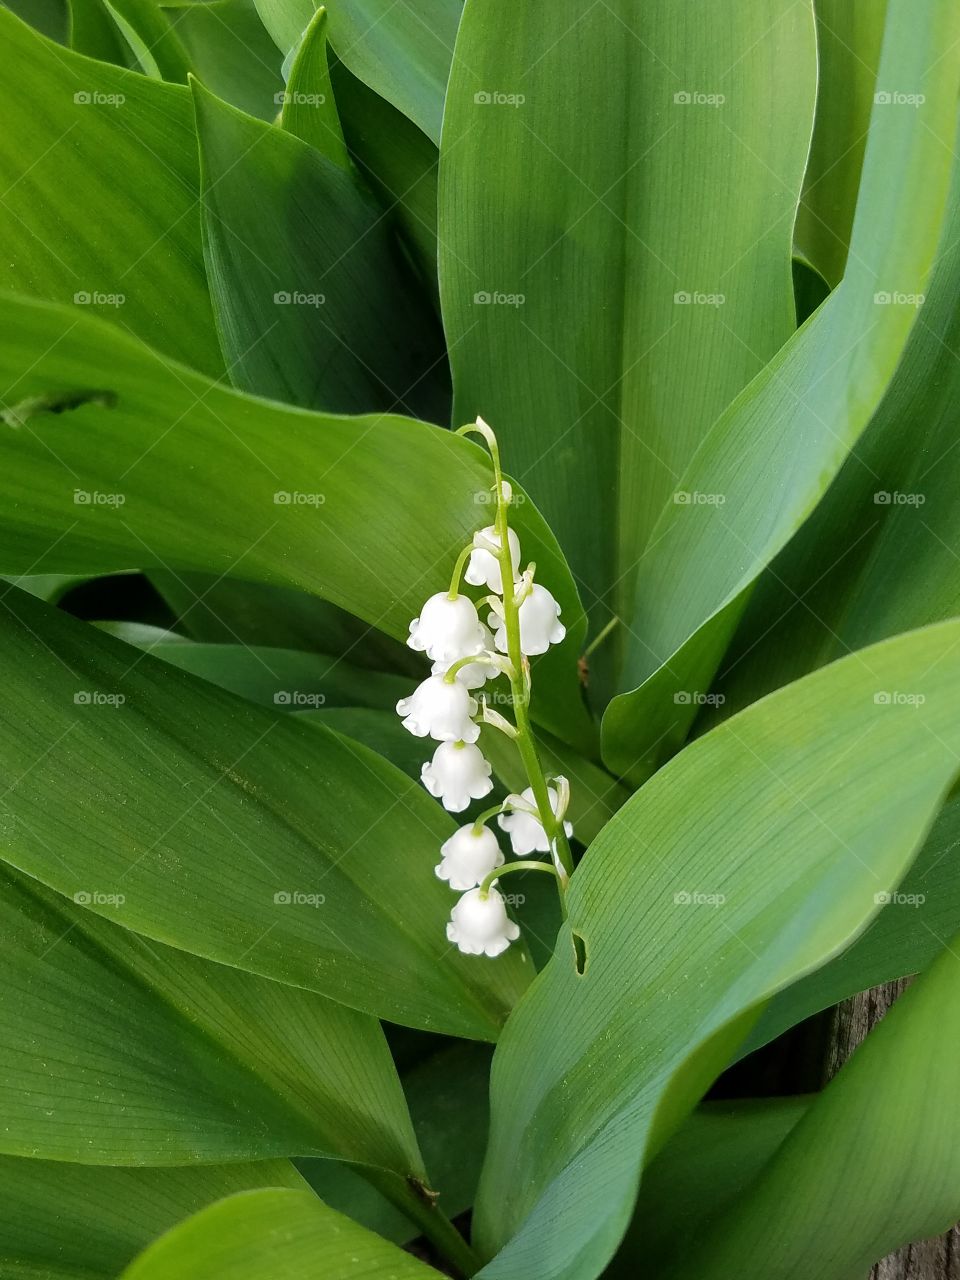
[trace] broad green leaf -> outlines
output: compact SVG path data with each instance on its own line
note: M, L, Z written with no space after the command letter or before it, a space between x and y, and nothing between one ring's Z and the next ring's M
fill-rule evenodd
M197 0L197 2L163 7L163 12L188 52L191 69L205 85L220 97L249 113L270 120L274 119L278 110L277 95L282 91L281 58L268 34L264 31L252 0Z
M70 47L79 53L91 58L129 68L136 64L133 53L107 9L105 0L68 0L70 12Z
M281 126L312 146L341 168L349 170L349 158L339 120L328 68L326 9L319 7L296 49L286 89L282 97Z
M402 236L439 311L439 288L437 280L437 176L439 155L436 145L402 113L368 87L339 63L332 70L336 99L344 131L351 154L390 217L395 220Z
M806 1018L857 993L925 970L960 928L960 799L954 797L944 806L915 862L894 892L879 895L882 910L862 936L832 962L781 992L767 1007L740 1053L744 1054L763 1045Z
M861 172L875 92L904 93L900 86L876 84L888 0L814 0L817 25L819 73L815 127L795 233L798 248L832 287L843 277L856 205Z
M71 305L74 321L94 313L154 344L158 349L216 377L222 368L201 255L197 153L190 100L186 89L154 82L133 72L91 60L49 43L0 7L0 55L18 71L0 83L0 107L5 125L0 150L0 184L6 192L0 211L0 235L6 250L0 263L0 287ZM83 219L65 219L63 196L68 191L72 208L83 210ZM8 381L3 389L19 397Z
M437 1053L402 1075L403 1086L432 1189L439 1195L438 1206L452 1220L472 1206L485 1147L489 1114L488 1100L490 1052L487 1046L458 1044ZM407 1243L419 1233L416 1227L349 1167L330 1160L298 1161L300 1171L326 1204L398 1243Z
M672 1280L796 1280L814 1275L820 1280L860 1280L874 1261L908 1242L942 1234L960 1217L960 1120L956 1105L956 1064L960 1046L960 991L956 940L899 1000L808 1110L770 1162L721 1219L699 1227L680 1262L661 1273Z
M337 55L350 72L407 116L438 145L445 93L463 0L325 0L329 23L329 38ZM317 7L312 0L256 0L265 27L285 54L294 49Z
M509 1020L493 1063L491 1140L474 1221L483 1256L496 1255L481 1274L502 1280L536 1273L541 1280L596 1277L611 1255L629 1219L640 1171L729 1060L765 1000L842 950L877 911L876 894L893 891L920 846L956 770L959 744L960 621L901 636L847 658L765 699L691 744L623 807L594 842L573 878L556 955ZM911 688L926 699L920 706L878 706L873 694L884 687Z
M6 719L0 727L0 766L10 784L3 802L0 857L63 893L124 894L124 926L198 955L327 995L332 999L403 1024L479 1039L492 1039L529 978L531 965L520 947L483 966L451 949L445 937L450 891L432 874L439 847L455 824L425 792L382 758L316 725L260 708L141 654L131 661L131 648L10 588L0 611L0 661L4 674ZM92 898L89 910L109 917L115 909Z
M703 1222L726 1211L779 1147L806 1111L810 1101L802 1096L710 1103L694 1111L644 1174L633 1218L616 1257L604 1273L605 1280L635 1280L638 1273L659 1274L667 1259L700 1231Z
M221 343L233 384L241 389L305 407L347 412L399 409L412 415L446 421L448 406L442 334L427 298L419 296L408 267L401 258L378 205L352 172L347 172L299 138L231 108L194 83L202 172L204 253Z
M711 680L753 582L811 513L859 440L895 373L917 316L916 297L926 289L946 208L956 122L956 101L960 76L960 9L948 0L891 0L880 80L909 88L923 102L875 104L846 274L830 297L715 424L675 488L707 500L666 506L642 566L632 617L633 636L622 686L632 691L614 700L604 716L604 753L609 767L641 777L680 744Z
M761 577L721 670L717 688L725 700L719 711L735 708L840 655L897 632L960 613L960 581L956 505L960 458L956 445L957 406L960 402L960 366L956 354L960 337L960 165L955 170L939 252L926 296L897 373L866 432L812 516Z
M21 430L0 429L0 569L5 573L97 573L129 568L160 568L257 579L316 593L401 641L427 596L447 587L458 552L490 518L491 469L481 448L446 431L390 415L351 418L308 413L237 394L164 359L143 345L93 319L22 299L0 298L0 327L8 338L0 348L0 399L28 417ZM542 727L588 752L595 733L582 703L575 666L585 626L576 590L552 534L531 502L524 500L514 510L524 554L561 604L568 638L534 663L534 716ZM102 395L58 415L41 407L76 402L84 387L108 389L116 398L107 409Z
M410 692L410 681L400 676L353 667L342 659L314 653L239 644L196 644L185 637L153 627L127 623L102 623L100 628L161 660L257 703L283 710L307 710L337 706L394 709L396 702Z
M67 43L69 32L69 5L67 0L4 0L4 5L47 37L60 43Z
M185 47L156 0L104 0L105 7L131 51L140 71L146 75L185 84L191 67L190 59Z
M0 1137L2 1153L89 1164L176 1165L310 1155L333 1156L391 1174L398 1193L408 1178L424 1179L422 1162L388 1047L376 1020L319 996L141 938L127 927L126 884L107 890L91 883L68 901L4 865L0 871L4 989L0 1001L4 1124ZM96 903L109 920L83 906ZM64 856L76 866L72 848Z
M467 0L447 96L441 152L439 233L441 292L454 376L455 419L481 414L501 433L505 459L547 515L598 623L614 612L631 625L634 577L656 517L680 486L680 474L718 415L785 342L795 328L791 270L792 229L812 128L816 78L814 23L810 5L778 0L759 6L732 0L654 0L639 7L631 0L585 6L578 0L553 4L548 22L535 0ZM648 624L634 624L642 643Z
M5 1191L0 1204L0 1270L11 1280L114 1280L120 1270L155 1238L187 1216L232 1193L266 1187L303 1188L303 1179L287 1161L271 1161L179 1168L127 1168L93 1167L61 1162L0 1156L0 1173Z
M331 1209L310 1193L280 1189L240 1193L210 1206L162 1236L123 1272L122 1280L252 1280L393 1280L435 1280L440 1273Z

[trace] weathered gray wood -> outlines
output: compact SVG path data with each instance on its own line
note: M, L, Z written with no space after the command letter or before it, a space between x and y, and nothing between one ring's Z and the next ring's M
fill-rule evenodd
M834 1075L909 984L910 978L870 990L842 1003L836 1011L825 1073L827 1080ZM960 1280L960 1227L956 1227L944 1237L908 1245L878 1262L870 1274L870 1280Z

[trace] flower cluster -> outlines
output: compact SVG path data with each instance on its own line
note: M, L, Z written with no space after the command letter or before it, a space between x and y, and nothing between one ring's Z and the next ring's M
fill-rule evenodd
M410 625L408 645L432 661L431 674L396 707L405 728L416 737L433 739L438 745L420 773L425 787L449 812L460 813L492 791L491 766L477 746L481 723L488 723L518 742L531 785L457 830L442 846L436 874L462 895L451 912L446 935L463 953L497 956L520 934L497 887L500 873L522 867L552 872L564 887L571 868L567 840L573 829L563 820L570 794L566 779L558 777L548 782L541 771L527 714L530 690L529 656L542 654L565 637L559 606L548 589L534 581L535 565L520 571L521 549L517 534L509 525L510 484L501 476L496 437L479 417L475 426L462 429L483 435L494 461L497 522L478 531L457 560L449 590L431 595ZM480 690L501 676L510 680L515 725L488 706ZM486 824L496 816L519 859L536 852L550 853L552 861L507 864L495 834ZM461 576L468 585L488 591L477 603L461 592Z

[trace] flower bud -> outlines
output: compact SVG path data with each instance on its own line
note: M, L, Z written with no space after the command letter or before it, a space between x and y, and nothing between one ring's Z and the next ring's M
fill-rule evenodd
M461 594L450 600L448 593L442 592L430 597L424 605L419 616L410 623L410 632L407 643L412 649L426 653L429 658L449 665L460 658L479 653L483 649L484 633L475 606L470 599Z
M486 586L496 594L501 594L504 590L500 563L498 557L500 540L495 526L487 526L474 535L473 543L474 547L464 576L467 583L477 586ZM520 543L517 535L512 529L508 529L507 537L514 578L520 561Z
M451 812L461 812L467 808L472 800L482 798L492 792L491 766L476 745L462 742L443 742L437 747L432 760L422 766L421 779L430 794L440 799L444 807Z
M508 795L504 804L518 807L516 812L500 814L498 820L502 829L508 833L514 853L521 858L536 852L551 852L549 837L536 813L537 805L532 788L528 787L521 793ZM555 815L559 812L560 798L554 786L547 786L551 807ZM573 833L572 823L564 822L564 831L569 838Z
M504 864L504 857L495 835L486 826L477 831L472 823L462 827L441 846L442 862L435 868L438 877L449 882L451 888L458 891L467 890L479 885L496 868Z
M484 954L493 958L506 950L510 943L519 936L519 926L508 918L503 898L496 888L492 887L484 896L478 888L465 892L452 910L450 921L447 925L447 938L466 954Z
M441 676L434 675L423 681L411 696L397 702L396 711L404 718L403 727L416 737L429 736L440 742L461 740L468 743L475 742L479 736L480 728L470 718L477 713L478 705L465 685L455 680L448 682Z
M550 645L561 642L565 636L565 627L559 621L560 608L552 595L545 587L534 583L518 609L521 652L527 656L535 656L547 652ZM491 613L488 620L490 626L496 628L495 640L496 648L503 653L508 653L506 627L502 617L495 613Z

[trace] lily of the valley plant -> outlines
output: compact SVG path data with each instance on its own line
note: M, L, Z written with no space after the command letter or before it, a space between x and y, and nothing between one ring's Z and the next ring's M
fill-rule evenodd
M325 0L13 0L0 11L0 1167L0 1280L634 1280L864 1280L881 1258L884 1280L948 1280L946 1233L960 1217L960 798L960 7L952 0Z

